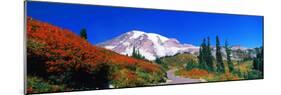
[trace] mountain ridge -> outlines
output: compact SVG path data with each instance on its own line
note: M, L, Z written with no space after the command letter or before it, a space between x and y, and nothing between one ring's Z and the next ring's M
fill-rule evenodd
M114 51L121 54L130 56L132 54L133 48L135 48L139 50L142 55L144 55L145 58L149 60L155 60L157 57L170 56L174 55L178 53L193 53L198 52L199 48L199 47L189 44L181 44L177 39L173 38L168 38L164 36L154 33L148 33L141 31L137 30L134 30L127 32L117 37L102 43L97 44L97 45Z

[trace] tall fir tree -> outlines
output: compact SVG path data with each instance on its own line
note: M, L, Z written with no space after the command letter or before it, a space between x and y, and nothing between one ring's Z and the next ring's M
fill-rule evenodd
M202 50L202 46L200 46L198 60L199 58L199 64L200 68L205 69L205 64L206 64L204 59L203 56Z
M200 47L198 59L199 59L200 67L200 68L205 69L209 70L207 69L209 69L206 61L206 51L207 53L206 48L206 39L204 38L202 43Z
M136 58L137 55L135 47L133 47L132 56L132 57Z
M209 70L214 71L215 71L215 69L213 59L211 45L210 41L210 37L207 37L208 43L207 41L206 54L206 58L205 59L207 64L209 68Z
M139 58L140 58L139 48L138 50L137 48L136 53L136 57Z
M83 29L81 29L80 33L80 37L87 40L87 31L84 27Z
M228 42L226 39L225 44L225 48L227 60L228 68L229 66L229 71L232 72L234 71L234 64L232 62L230 54L231 56L231 50L229 46L228 47Z
M253 67L254 69L259 71L263 73L263 47L259 47L261 48L256 48L256 56L253 61Z
M216 36L216 55L217 69L218 72L225 72L223 60L222 56L220 43L219 38L220 37Z

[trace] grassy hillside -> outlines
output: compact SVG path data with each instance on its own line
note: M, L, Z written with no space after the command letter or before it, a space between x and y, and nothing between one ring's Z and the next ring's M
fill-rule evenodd
M185 54L177 54L173 56L161 57L160 60L161 60L160 64L167 69L170 68L174 68L172 67L179 68L183 67L190 62L196 62L198 61L196 56L191 54L187 54L183 53Z
M54 91L64 91L84 89L98 89L109 88L109 84L117 88L122 87L128 87L139 86L158 83L164 81L165 76L165 72L161 69L159 65L152 63L148 61L136 59L121 55L109 50L91 45L88 41L84 39L72 32L68 30L57 27L53 25L36 20L28 16L27 23L27 73L29 77L27 79L28 83L27 88L29 93L49 92ZM44 83L44 88L43 88L39 82Z

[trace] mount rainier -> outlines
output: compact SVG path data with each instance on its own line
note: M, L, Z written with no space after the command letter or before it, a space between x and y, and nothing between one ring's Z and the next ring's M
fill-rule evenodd
M199 49L199 47L189 44L182 44L177 40L172 38L168 38L158 34L152 33L147 33L142 31L135 30L128 32L121 35L108 41L101 43L97 44L97 45L116 52L120 54L127 55L131 56L133 51L134 46L138 51L139 49L140 54L144 56L146 59L150 60L154 60L158 57L168 56L172 56L179 53L192 53L190 54L198 53Z

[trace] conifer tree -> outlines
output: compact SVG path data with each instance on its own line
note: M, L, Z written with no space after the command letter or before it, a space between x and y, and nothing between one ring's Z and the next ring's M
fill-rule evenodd
M256 56L253 61L253 66L255 70L259 70L259 71L263 72L263 48L262 47L260 48L256 48Z
M228 41L226 39L225 44L225 48L227 60L228 68L229 66L229 71L232 72L234 71L234 66L232 62L231 58L230 54L231 56L231 50L228 45Z
M139 60L140 56L139 49L137 49L136 54L136 58L138 58Z
M212 51L210 43L210 37L207 38L208 41L206 49L206 58L205 59L208 66L211 71L214 71L214 66L213 68L214 65L213 60Z
M205 38L204 38L202 43L200 47L198 59L199 59L200 66L203 70L204 69L208 70L209 69L207 64L206 61L206 51L207 53L206 48L206 42Z
M218 72L225 72L223 61L222 56L220 44L219 38L220 37L216 36L216 55L217 69Z
M163 63L159 57L156 57L156 58L155 62L159 64L163 64Z
M135 58L136 56L136 52L135 47L133 47L132 56L133 57Z
M83 29L81 29L80 33L80 37L87 40L87 31L84 27Z

